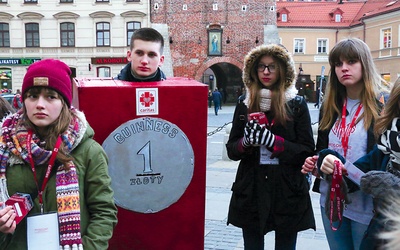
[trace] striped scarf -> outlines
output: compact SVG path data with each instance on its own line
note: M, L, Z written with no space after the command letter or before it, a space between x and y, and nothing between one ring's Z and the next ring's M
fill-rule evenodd
M40 141L36 134L32 134L32 141L28 141L28 132L26 128L19 124L24 114L20 111L8 117L4 121L1 130L2 134L0 137L0 201L4 201L8 199L8 194L6 181L6 173L7 167L13 167L9 163L18 159L19 163L25 162L29 164L27 145L31 143L31 152L35 165L40 165L48 163L52 152L44 149L40 145ZM69 169L62 165L58 167L56 175L56 192L59 226L60 240L60 249L83 249L80 231L80 214L79 191L78 177L74 163L71 161L66 164ZM74 116L66 132L60 135L66 152L71 152L74 147L79 143L86 127L79 119ZM72 112L79 113L79 111L73 109Z
M388 129L383 133L381 135L378 140L377 144L379 149L385 154L389 154L390 156L391 161L395 163L400 164L400 139L399 135L400 125L400 119L398 118L394 118L392 122L391 127Z

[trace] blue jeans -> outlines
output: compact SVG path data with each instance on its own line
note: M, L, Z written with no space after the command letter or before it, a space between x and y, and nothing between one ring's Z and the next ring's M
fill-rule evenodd
M220 103L218 103L214 102L214 105L215 115L219 114L218 113L219 108L220 110Z
M330 221L328 217L325 213L325 209L321 206L322 219L325 231L329 246L331 250L358 250L362 241L364 234L368 227L368 225L362 224L345 217L342 217L342 222L341 226L336 232L331 229ZM340 223L336 222L332 224L336 229Z
M260 235L259 230L254 228L244 228L242 229L244 241L244 250L264 250L264 235ZM290 233L286 233L280 232L275 231L275 250L296 250L297 232Z

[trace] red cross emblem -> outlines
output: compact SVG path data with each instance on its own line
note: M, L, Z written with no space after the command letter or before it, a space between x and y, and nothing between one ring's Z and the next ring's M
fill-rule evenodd
M140 99L141 104L145 107L149 107L153 104L155 99L153 94L152 94L149 92L143 92L145 93L141 94Z

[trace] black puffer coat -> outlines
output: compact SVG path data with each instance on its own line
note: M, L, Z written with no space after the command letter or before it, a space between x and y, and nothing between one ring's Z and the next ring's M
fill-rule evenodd
M245 66L243 74L243 79L246 85L254 84L250 72L257 58L266 54L273 55L286 62L288 67L286 79L287 83L287 111L293 119L287 122L286 126L274 125L271 129L272 133L284 139L283 145L284 150L276 156L279 160L279 165L259 165L260 154L258 147L252 147L243 152L238 149L244 134L244 130L247 120L247 110L246 101L237 104L234 115L232 129L226 146L229 158L233 160L240 160L235 181L232 187L232 197L230 203L227 223L243 228L245 227L260 228L260 233L265 234L270 231L277 230L284 232L296 232L311 228L315 229L315 222L309 192L309 185L305 176L301 172L301 167L304 162L305 158L314 154L314 142L309 112L307 104L303 98L297 105L294 100L295 95L290 94L294 87L295 70L293 62L286 52L276 46L261 46L245 59ZM270 113L266 113L269 121L274 117L268 117Z

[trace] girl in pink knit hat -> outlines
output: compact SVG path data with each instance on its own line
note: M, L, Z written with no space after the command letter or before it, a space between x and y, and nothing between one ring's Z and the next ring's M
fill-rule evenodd
M110 186L111 181L107 171L107 157L101 146L93 140L94 131L87 122L84 114L71 106L72 95L71 90L70 68L60 60L48 59L33 63L28 69L23 81L22 91L23 107L16 113L7 117L1 125L0 148L0 214L0 249L106 249L117 220L117 210L113 200L113 192ZM20 211L10 202L9 197L17 193L21 195L29 195L34 206L25 217L20 218Z

